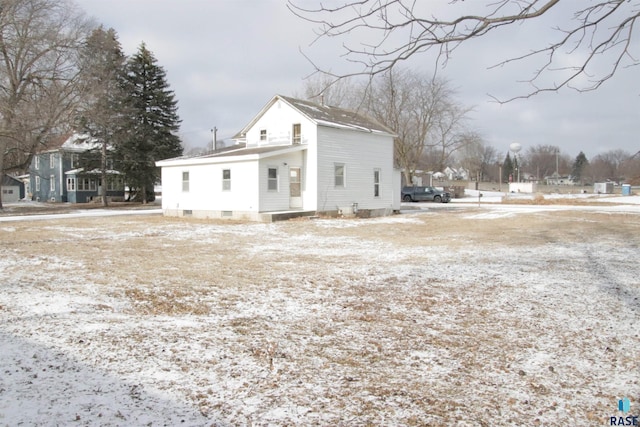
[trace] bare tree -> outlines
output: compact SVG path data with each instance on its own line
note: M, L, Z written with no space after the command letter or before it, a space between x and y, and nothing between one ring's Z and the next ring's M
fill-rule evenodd
M630 154L624 150L616 149L617 150L612 150L596 155L590 162L588 169L588 173L592 178L594 182L607 180L616 181L622 180L625 174L623 171L623 165L631 159Z
M472 177L477 177L479 181L484 181L487 179L498 179L498 175L496 166L497 158L497 150L492 146L485 143L479 134L471 133L466 136L469 140L467 144L461 148L458 154L458 163L469 172Z
M337 106L354 110L366 114L384 124L396 133L394 148L394 161L396 166L403 170L405 182L410 183L416 170L420 167L441 171L451 155L461 147L470 142L468 131L464 126L467 114L471 109L462 107L455 98L455 93L448 81L440 78L435 79L407 69L396 68L367 80L345 79L336 86L325 87L326 77L307 79L305 92L312 99L317 99L316 95L320 89L325 89Z
M623 161L621 166L621 170L626 182L635 185L640 185L640 150L637 153Z
M530 147L524 155L522 159L522 168L532 175L536 176L537 179L542 179L557 172L559 174L566 171L568 162L566 156L562 155L559 147L552 145L540 145Z
M354 91L352 85L355 83L347 79L341 80L333 84L331 77L324 75L318 75L313 78L305 79L304 91L303 95L294 95L297 97L301 97L322 105L340 106L344 108L353 108L359 106L362 102L361 94L359 90Z
M76 86L78 73L77 54L79 45L85 36L89 25L82 15L68 2L57 0L3 0L0 4L0 176L7 170L26 170L36 147L44 142L52 133L62 131L65 126L71 122L71 114L79 93Z
M532 77L525 79L532 86L523 94L507 100L525 98L547 91L556 91L565 87L581 91L595 90L622 67L639 65L640 60L630 52L634 34L634 25L640 14L637 3L629 0L604 0L596 2L577 1L569 4L571 9L564 8L566 3L558 0L490 0L478 1L450 0L447 5L411 0L351 0L334 7L321 3L316 7L308 7L308 2L289 0L288 7L297 16L315 24L318 38L340 38L343 42L345 59L359 68L351 73L335 74L316 66L317 71L325 72L337 79L352 75L374 75L383 73L412 57L432 50L436 55L436 64L446 64L457 47L470 40L505 31L508 27L549 18L555 22L554 39L550 41L531 38L533 45L521 47L521 55L504 59L495 68L514 61L538 61ZM358 44L360 40L372 41L366 44Z
M432 137L429 147L436 160L434 164L430 165L432 169L439 171L443 171L452 155L465 146L474 142L478 139L478 134L466 131L466 123L467 115L473 109L463 107L449 99L443 101L440 107L440 111L436 119L431 133Z

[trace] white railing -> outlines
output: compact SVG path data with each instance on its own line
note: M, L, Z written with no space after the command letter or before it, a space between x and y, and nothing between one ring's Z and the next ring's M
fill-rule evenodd
M281 145L292 144L290 145L299 144L306 144L308 140L302 135L298 135L294 138L290 132L283 132L279 133L269 133L267 136L267 140L260 140L256 143L261 146L268 145Z

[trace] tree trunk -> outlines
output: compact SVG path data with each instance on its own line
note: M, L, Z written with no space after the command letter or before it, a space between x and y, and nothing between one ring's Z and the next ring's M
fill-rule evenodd
M107 170L107 142L103 140L101 150L101 174L102 184L101 188L102 206L107 207L108 206L107 193L107 184L108 186L107 177L108 179Z
M5 139L0 137L0 187L4 176L4 155L6 151L6 141ZM0 190L0 210L4 209L3 208L2 199L2 194L1 187Z

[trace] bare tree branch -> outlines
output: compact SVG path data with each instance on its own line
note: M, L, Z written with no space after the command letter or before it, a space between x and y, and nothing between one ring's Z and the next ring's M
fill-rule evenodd
M464 43L516 24L536 20L557 10L560 0L487 0L483 3L451 0L448 5L438 8L430 2L420 8L415 0L369 0L349 1L335 7L327 7L321 3L316 8L304 7L297 0L289 0L288 7L295 15L316 25L316 40L332 38L344 39L344 60L356 67L355 71L334 74L308 58L316 70L337 79L363 75L374 76L392 69L402 62L436 48L437 57L434 66L446 65L454 51ZM634 37L634 25L640 14L638 3L627 0L604 0L597 2L574 2L575 10L569 22L555 27L556 41L534 48L522 47L525 53L499 62L490 68L501 67L513 62L534 59L543 61L530 78L522 80L531 87L523 94L504 100L493 97L497 102L506 102L564 88L581 92L596 90L605 82L613 77L620 68L638 65L639 61L630 51ZM470 7L475 9L484 5L484 14L463 14ZM575 59L577 65L565 66L561 61L567 58ZM366 44L354 40L372 40ZM430 17L428 10L436 10Z

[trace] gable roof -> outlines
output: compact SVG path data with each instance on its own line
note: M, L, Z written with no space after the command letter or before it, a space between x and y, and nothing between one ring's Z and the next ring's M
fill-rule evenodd
M323 126L346 129L371 133L377 133L392 136L396 135L391 129L371 118L357 112L337 107L323 105L304 100L297 99L280 95L275 95L263 108L234 138L239 139L243 137L246 133L265 113L269 109L278 101L283 101L319 126Z
M96 149L100 147L98 140L87 134L72 133L58 136L52 138L39 148L37 152L40 153L52 152L61 150L79 152L87 151L92 149Z
M9 175L3 174L5 175L2 175L1 185L4 186L19 186L23 185L22 181L16 178Z

